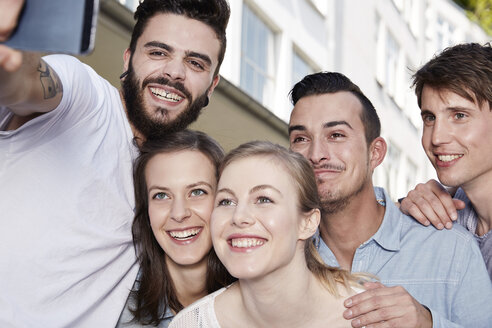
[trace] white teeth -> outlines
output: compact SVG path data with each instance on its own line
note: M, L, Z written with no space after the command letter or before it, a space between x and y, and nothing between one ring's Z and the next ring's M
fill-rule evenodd
M264 244L264 240L253 238L242 238L238 239L233 239L232 238L231 243L233 247L243 248L247 248L251 247L260 246Z
M151 92L157 97L168 101L177 102L184 98L174 93L167 92L166 90L158 88L150 88Z
M438 158L440 161L447 162L454 160L463 156L464 155L438 155Z
M182 231L169 231L169 233L173 238L181 240L186 239L192 238L193 237L199 233L201 229L199 228L192 228L194 229L190 229Z

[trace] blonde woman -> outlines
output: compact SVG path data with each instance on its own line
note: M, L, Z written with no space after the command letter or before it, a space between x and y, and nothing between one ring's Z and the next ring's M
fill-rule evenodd
M309 163L300 155L289 151L283 147L266 142L252 142L240 146L228 154L221 166L221 172L211 222L211 231L214 248L219 258L231 274L240 280L227 288L223 288L198 301L178 314L169 327L350 327L350 322L341 317L344 310L343 299L361 289L358 277L340 269L327 267L318 256L311 239L317 229L320 218L316 181Z

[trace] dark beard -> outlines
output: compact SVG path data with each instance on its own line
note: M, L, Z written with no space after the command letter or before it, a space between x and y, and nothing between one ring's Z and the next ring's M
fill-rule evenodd
M357 190L351 194L346 196L335 199L332 197L324 197L320 194L321 202L320 200L321 206L321 211L322 215L327 214L329 215L338 213L345 209L351 202L353 198L355 198L364 189L365 183L361 183ZM327 198L329 199L322 199Z
M366 164L366 170L364 179L351 194L342 196L340 195L335 195L329 192L325 195L320 194L321 215L332 215L340 212L344 210L353 200L357 196L363 191L369 181L372 181L372 172L369 167L369 153L367 153ZM345 167L340 165L334 165L326 164L318 167L337 169L340 170L345 170ZM323 181L317 178L318 187Z
M145 79L140 87L131 64L131 58L127 76L122 82L122 90L129 121L146 139L161 138L171 133L183 130L190 124L195 121L198 117L202 108L206 106L208 102L208 90L194 101L191 95L181 82L172 82L167 79L162 77L150 79L150 78ZM189 106L177 116L174 120L167 122L160 122L153 119L149 116L145 110L143 98L144 87L150 83L156 83L173 87L183 93L189 102ZM168 110L164 108L158 108L154 110L160 111L165 116Z
M321 201L321 211L322 215L325 214L333 214L343 211L349 203L351 197L349 196L350 197L345 197L341 199L333 200Z

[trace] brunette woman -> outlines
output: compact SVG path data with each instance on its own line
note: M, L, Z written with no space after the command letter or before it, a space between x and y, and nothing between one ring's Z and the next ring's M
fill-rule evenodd
M209 224L215 196L218 174L218 167L223 157L223 151L219 144L204 133L186 130L168 136L164 139L146 141L134 166L134 176L136 211L133 227L133 237L140 267L139 275L118 324L119 327L134 327L146 325L166 327L177 312L198 299L220 288L230 284L233 280L218 259L212 247Z

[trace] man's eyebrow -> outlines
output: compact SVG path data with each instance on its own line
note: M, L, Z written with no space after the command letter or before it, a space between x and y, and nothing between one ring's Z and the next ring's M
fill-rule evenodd
M460 106L450 106L446 108L446 110L453 111L476 111L477 109L472 108L474 107ZM479 108L478 110L480 110Z
M351 125L346 121L342 120L343 121L333 121L327 122L323 124L323 128L328 128L333 127L339 125L345 125L349 127L351 129L353 129Z
M422 109L420 115L422 116L427 115L429 114L434 115L431 111L424 109Z
M211 66L212 62L210 57L208 55L192 51L186 51L186 56L188 57L192 57L199 58L206 62L207 65L210 66Z
M161 42L155 41L151 41L147 43L143 46L146 48L156 47L161 48L170 52L173 52L174 50L175 49L167 44Z
M204 54L194 51L186 51L185 54L188 57L192 57L199 58L205 62L208 66L211 66L212 62L211 58L208 55ZM155 41L151 41L147 43L143 46L146 48L156 47L161 48L169 52L174 52L174 48L169 45L162 42Z
M346 121L342 121L344 120L340 121L333 121L327 122L323 124L323 128L328 128L333 127L339 125L345 125L349 127L351 129L353 129L351 125ZM288 131L289 135L294 131L305 131L307 130L305 126L301 125L291 125L293 126L289 126Z
M306 131L306 130L305 126L301 125L293 125L288 127L288 132L289 136L293 131Z
M472 111L476 111L477 109L471 107L461 106L449 106L444 109L448 112L466 111L467 112ZM431 110L425 109L421 109L421 116L430 114L431 115L435 115Z

